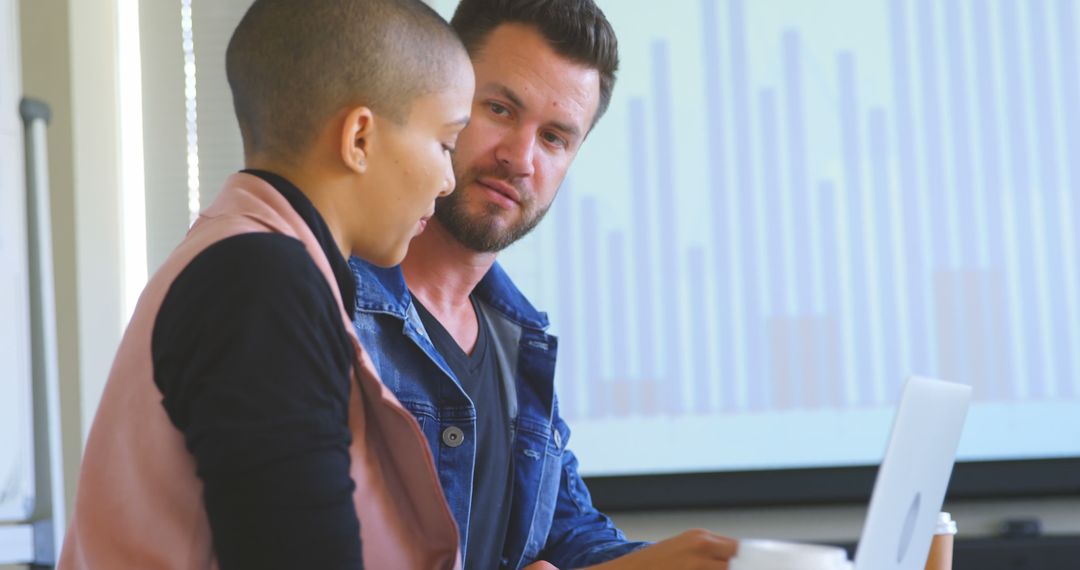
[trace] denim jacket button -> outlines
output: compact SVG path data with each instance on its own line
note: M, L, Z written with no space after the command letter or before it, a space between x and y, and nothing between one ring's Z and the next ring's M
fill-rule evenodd
M561 435L559 431L555 430L554 433L554 441L556 449L561 449L562 447L562 440Z
M451 426L442 431L442 440L445 445L452 448L455 448L461 445L464 441L464 433L459 427Z

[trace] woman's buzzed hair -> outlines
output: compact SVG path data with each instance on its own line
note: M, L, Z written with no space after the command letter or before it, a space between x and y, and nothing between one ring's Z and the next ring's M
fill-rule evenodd
M435 11L419 0L255 0L233 33L226 52L226 71L246 152L284 159L306 151L326 122L343 108L364 104L375 113L399 123L405 122L415 98L445 88L457 69L458 61L467 62L467 56L455 32Z

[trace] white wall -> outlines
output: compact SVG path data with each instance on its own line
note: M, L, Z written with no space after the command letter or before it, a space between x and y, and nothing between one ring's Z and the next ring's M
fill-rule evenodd
M47 101L53 110L53 120L48 129L53 222L53 236L59 340L60 372L67 496L69 508L74 494L78 460L123 328L123 282L120 126L116 0L21 0L20 17L24 94Z
M188 166L186 158L187 141L186 137L184 56L181 44L181 17L179 0L142 2L139 8L142 59L144 148L146 207L147 228L148 268L151 274L182 239L188 228Z
M120 183L119 94L118 90L116 2L112 0L70 1L72 124L77 297L79 322L79 368L83 438L87 436L122 330L122 271Z
M19 1L23 94L47 101L52 110L52 120L48 129L49 176L50 182L57 323L65 472L65 492L69 508L74 495L76 469L81 452L82 432L79 374L79 319L77 299L75 213L72 122L71 41L69 31L68 0L33 1Z
M0 521L22 521L33 509L33 458L30 387L31 368L30 349L30 302L28 282L26 195L23 174L23 129L19 114L19 100L21 96L21 77L19 56L17 3L13 0L0 0L0 162L3 166L0 170Z

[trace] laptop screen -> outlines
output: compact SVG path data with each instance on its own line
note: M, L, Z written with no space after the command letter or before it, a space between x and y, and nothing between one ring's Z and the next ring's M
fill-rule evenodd
M883 460L880 465L855 559L855 570L918 570L924 567L938 513L941 509L971 397L970 386L911 376L905 384Z

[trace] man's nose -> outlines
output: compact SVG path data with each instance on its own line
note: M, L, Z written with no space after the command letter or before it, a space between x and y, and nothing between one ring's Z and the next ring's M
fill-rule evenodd
M522 130L516 130L507 134L496 149L496 158L502 168L507 170L510 176L514 177L531 176L534 171L533 159L536 145L536 140L533 133Z

